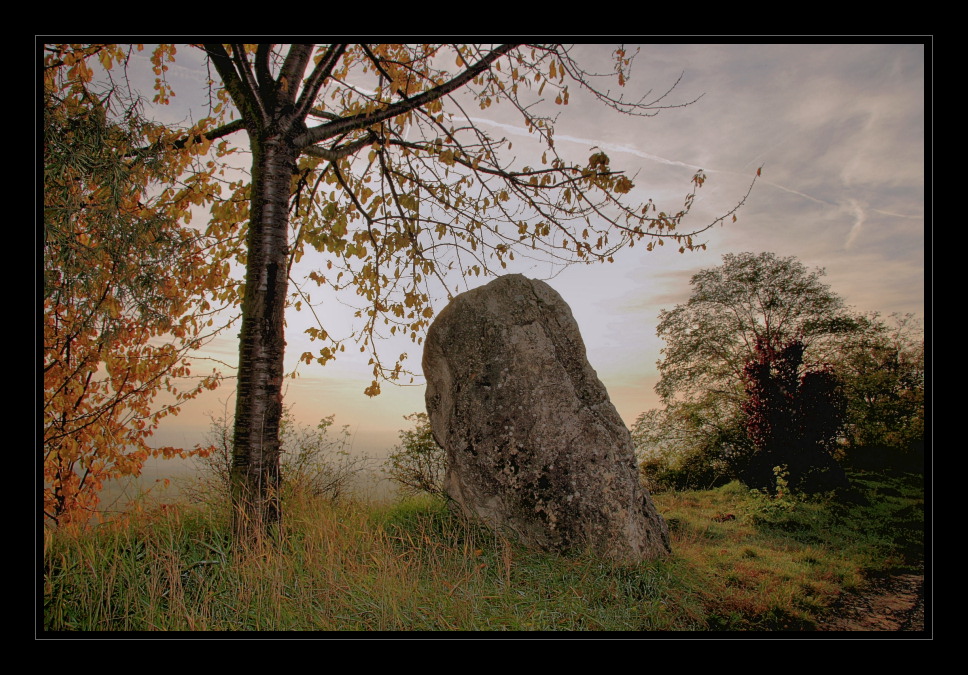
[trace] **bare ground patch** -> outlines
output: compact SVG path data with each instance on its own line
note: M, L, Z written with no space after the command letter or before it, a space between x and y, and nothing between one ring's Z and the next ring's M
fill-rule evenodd
M925 632L924 605L924 576L917 574L904 574L878 579L872 579L863 589L843 595L830 609L829 613L819 622L818 631L898 631Z

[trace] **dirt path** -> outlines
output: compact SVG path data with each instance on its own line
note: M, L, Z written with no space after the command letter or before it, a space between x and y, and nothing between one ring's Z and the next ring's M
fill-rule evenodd
M831 607L827 616L818 624L818 631L925 631L924 614L924 575L906 574L872 581L859 592L846 594Z

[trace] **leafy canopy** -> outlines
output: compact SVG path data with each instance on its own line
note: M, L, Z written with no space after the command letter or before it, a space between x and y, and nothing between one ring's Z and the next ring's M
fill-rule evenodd
M678 396L688 398L705 396L710 393L741 401L744 365L754 357L757 342L775 345L795 339L803 340L808 363L819 361L833 352L842 335L856 329L857 323L850 315L841 298L822 282L823 269L809 270L794 257L784 258L765 253L724 254L722 266L699 271L691 280L693 291L688 301L660 314L657 333L666 342L659 365L661 377L655 391L667 402Z
M647 250L672 241L681 252L706 246L697 235L734 215L746 198L714 221L683 232L681 225L706 177L698 171L680 207L662 211L651 199L633 200L637 186L598 149L579 162L561 156L555 143L555 109L567 106L575 88L588 92L604 106L627 115L646 117L687 104L668 101L676 85L660 94L630 101L598 84L610 79L626 87L634 55L619 47L613 54L613 73L602 75L585 71L566 45L357 44L341 45L190 45L205 52L213 78L208 83L208 109L191 126L153 125L145 137L153 148L167 148L168 178L184 188L167 192L209 210L205 234L244 265L252 179L232 172L223 160L246 146L231 141L242 129L264 134L280 121L271 114L284 89L294 101L287 114L306 119L290 140L301 154L289 189L290 228L288 246L289 271L311 251L318 253L304 280L292 278L291 305L313 309L317 325L306 332L327 345L302 355L303 362L324 364L345 349L345 336L331 335L310 285L326 286L354 305L363 324L356 334L361 351L372 351L373 380L367 394L379 393L381 378L399 378L405 353L385 367L376 349L376 337L403 333L419 344L433 314L432 297L453 293L453 273L465 278L498 272L518 257L569 262L611 261L617 251L644 239ZM97 76L110 79L119 63L128 68L137 45L61 45L49 45L47 62L69 70L70 87L83 87ZM530 135L526 151L534 160L521 163L510 139L493 135L475 116L503 103ZM180 49L177 45L154 45L149 58L155 77L154 104L167 105L176 95L166 76ZM229 284L219 298L238 302L240 289Z
M218 372L193 377L187 356L218 332L211 319L230 270L224 250L186 224L193 206L206 201L196 189L175 187L175 181L198 162L196 153L174 153L158 142L170 132L142 117L141 101L107 82L95 87L86 59L102 53L94 48L78 53L48 52L44 72L44 152L43 365L44 390L43 423L44 514L53 523L87 519L97 506L98 493L105 481L139 474L147 457L186 454L178 448L151 448L147 442L163 417L178 413L180 404L219 384ZM193 180L192 188L205 181Z

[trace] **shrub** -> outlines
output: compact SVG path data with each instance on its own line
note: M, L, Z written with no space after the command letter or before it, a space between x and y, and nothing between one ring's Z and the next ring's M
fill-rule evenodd
M352 440L348 425L337 430L333 429L335 416L324 417L316 426L300 424L294 418L291 408L285 408L280 429L281 449L280 463L284 488L289 493L297 492L305 495L322 497L335 501L347 496L355 479L366 469L369 460L365 456L351 454ZM203 471L203 478L199 485L186 491L195 501L228 500L230 493L233 444L233 424L226 412L220 418L210 414L211 421L208 439L214 449L209 455L198 459Z
M429 419L426 413L416 412L403 417L416 425L413 429L400 430L399 435L401 444L393 448L384 465L384 470L392 481L398 484L402 492L409 495L414 495L425 492L434 495L444 495L443 481L446 470L446 454L433 438Z
M729 461L735 443L742 440L742 432L737 435L736 426L731 420L706 414L717 409L676 403L664 409L654 409L640 415L631 431L643 482L650 492L666 490L709 489L728 483L733 477Z

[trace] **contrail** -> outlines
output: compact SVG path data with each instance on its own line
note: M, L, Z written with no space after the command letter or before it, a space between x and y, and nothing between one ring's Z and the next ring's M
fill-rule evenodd
M829 206L836 206L836 204L834 203L819 199L793 189L768 181L763 181L765 184L796 195L815 202Z
M630 146L606 143L593 139L587 139L556 133L554 137L556 141L562 140L595 147L599 147L606 150L616 151L630 154L659 163L674 166L679 166L695 171L703 169L703 167L665 158L652 154L643 152ZM480 118L468 118L471 123L485 123L502 129L519 136L528 136L532 135L526 128L514 125L502 123Z
M607 150L622 152L665 165L687 168L693 171L702 170L710 174L714 173L738 175L745 175L735 171L730 171L711 169L681 161L669 159L639 150L631 146L605 143L596 140L556 134L554 139L569 141L574 143L600 147ZM482 123L497 127L519 136L531 136L527 129L519 126L497 122L492 120L477 118L468 118L471 123ZM768 181L764 181L761 177L761 182L776 188L828 206L836 206L835 204L819 199L790 188Z
M859 235L862 227L865 221L865 215L863 210L860 205L855 199L850 199L850 207L854 212L856 219L848 234L844 247L846 249L850 249L853 243Z
M669 159L639 150L631 146L606 143L593 139L589 139L560 134L555 134L555 140L562 140L592 147L599 147L606 150L627 153L647 160L666 165L687 168L693 171L702 170L709 174L746 175L735 171L711 169L681 161ZM469 122L476 124L481 123L496 127L518 136L531 136L532 134L524 127L481 118L467 118ZM814 197L794 189L760 178L761 183L825 206L840 208L839 204ZM849 235L846 246L850 246L864 221L863 213L855 200L851 200L851 205L859 216ZM912 216L871 209L875 213L903 218L917 219L924 216Z
M869 209L872 211L879 214L899 218L919 220L924 218L923 214L921 215L909 215L880 210L881 209Z

